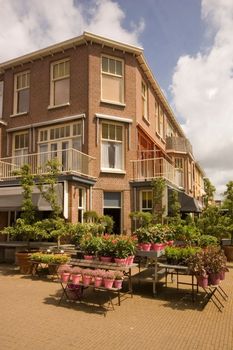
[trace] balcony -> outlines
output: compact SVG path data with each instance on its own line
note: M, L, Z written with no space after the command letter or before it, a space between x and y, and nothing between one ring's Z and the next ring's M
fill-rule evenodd
M166 138L166 150L169 151L179 152L186 153L191 153L192 155L192 146L188 139L181 137L180 137L171 136Z
M133 169L133 177L132 181L138 181L151 180L155 178L161 177L174 185L179 188L184 188L184 177L183 172L179 169L175 169L175 167L164 158L160 158L153 158L138 160L131 161Z
M46 162L52 159L57 158L60 164L60 170L61 174L72 174L90 178L94 178L92 175L92 165L94 158L75 149L72 148L59 151L38 153L9 157L0 159L0 180L10 180L16 178L15 171L19 170L23 164L29 164L31 167L31 171L33 175L39 175L47 173Z

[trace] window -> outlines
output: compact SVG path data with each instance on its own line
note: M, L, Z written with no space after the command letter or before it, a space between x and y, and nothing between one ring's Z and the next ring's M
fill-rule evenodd
M14 89L14 114L16 114L25 113L29 111L29 98L30 78L30 72L23 72L16 75L15 74Z
M70 99L70 64L69 60L65 60L65 61L56 62L51 65L51 97L50 104L51 106L55 106L69 103Z
M147 101L147 87L143 81L142 80L141 89L141 96L142 112L142 117L146 119L148 119Z
M161 107L159 105L159 131L158 129L159 135L163 138L164 136L164 113Z
M79 199L78 204L78 222L83 222L83 214L86 210L86 193L84 189L80 188L78 190Z
M123 127L119 125L115 124L110 124L102 123L102 131L101 154L101 169L112 169L123 170Z
M120 103L124 103L124 77L123 66L123 62L124 61L113 58L104 56L102 56L102 67L101 71L102 79L102 84L101 99L104 100L112 102Z
M68 170L71 165L74 171L74 169L78 170L80 166L80 153L69 150L72 149L81 151L82 147L82 131L81 122L78 122L69 124L55 127L53 127L39 130L39 139L38 146L39 144L40 162L41 166L50 158L58 158L63 167L63 170ZM72 164L69 163L72 162Z
M159 106L157 101L155 101L155 130L157 133L159 129L158 125L159 121Z
M169 122L167 122L166 135L167 136L169 137L174 136L174 130L172 126Z
M28 157L28 149L29 139L28 132L24 132L24 133L15 134L13 140L13 151L15 158L14 162L19 166L23 166L22 165L27 163Z
M141 211L147 212L151 212L152 210L152 191L142 191L141 194Z
M183 160L184 162L183 158L175 158L175 168L178 169L183 169L184 167Z
M4 85L3 81L0 81L0 118L2 118L3 106L3 83Z

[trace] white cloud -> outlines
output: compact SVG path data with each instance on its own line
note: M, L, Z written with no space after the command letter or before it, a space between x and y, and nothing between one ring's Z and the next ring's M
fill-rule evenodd
M0 0L1 15L0 28L0 45L1 49L0 56L0 62L13 58L18 56L79 35L84 31L89 31L121 41L135 45L140 45L139 40L139 36L144 28L144 23L143 19L136 23L131 23L130 31L123 27L123 22L125 15L123 11L117 3L112 0L100 0L82 1L64 0Z
M194 56L185 55L179 58L173 77L172 86L173 104L177 113L184 121L184 128L194 147L196 157L200 162L206 171L207 175L215 185L220 194L224 191L224 185L228 181L233 179L233 70L233 2L228 0L202 0L202 16L206 23L208 33L212 35L212 44L207 48L205 52L199 52Z

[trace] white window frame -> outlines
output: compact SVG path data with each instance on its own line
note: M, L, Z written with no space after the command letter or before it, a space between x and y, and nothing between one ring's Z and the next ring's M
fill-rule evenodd
M23 131L18 133L13 134L13 156L15 157L14 162L16 165L21 166L27 163L28 162L29 144L29 132L27 131ZM27 146L25 145L24 147L18 148L16 150L16 136L19 136L24 135L24 143L26 143L26 134L27 136Z
M14 96L13 113L14 115L21 114L25 114L29 112L29 105L30 101L28 101L28 107L26 111L23 111L19 112L18 109L18 101L19 97L18 96L20 91L26 90L28 89L30 95L30 71L28 70L15 74L14 77ZM17 83L18 77L22 76L25 75L27 76L27 82L28 84L20 88L17 87Z
M144 212L152 212L152 208L153 209L151 205L151 207L147 206L148 207L143 207L143 195L144 193L147 194L147 200L146 198L147 203L149 201L148 197L148 193L152 194L151 195L151 203L153 203L153 195L152 190L143 190L141 191L140 192L140 210Z
M141 84L141 95L142 111L142 118L147 120L147 121L149 120L148 109L148 88L145 82L142 79Z
M57 157L60 161L62 156L63 151L62 146L63 143L68 142L68 150L73 148L73 139L79 139L80 143L80 149L82 146L82 142L83 132L82 121L78 121L49 127L50 128L40 128L38 132L38 140L37 145L39 154L44 152L44 155L41 155L41 159L39 161L39 165L40 163L44 164L49 158ZM74 125L79 125L80 130L80 134L74 134ZM51 130L54 130L54 134L56 135L56 129L59 137L51 138ZM69 127L69 135L65 135L65 131L66 127ZM41 147L47 146L47 151L41 152ZM64 128L64 135L65 136L61 137L62 128ZM56 150L53 150L53 146L55 146ZM76 150L81 152L81 149ZM47 157L46 155L47 152Z
M3 98L4 82L2 81L0 81L0 119L2 118L3 114Z
M56 107L64 105L69 105L70 103L70 59L68 58L66 59L64 59L51 63L50 70L50 106L48 107ZM61 104L55 104L55 82L60 80L64 80L65 79L69 79L69 100ZM54 78L54 67L57 65L62 64L67 62L69 62L69 74L64 75L57 78Z
M124 172L125 168L125 164L124 155L125 154L124 150L125 144L124 131L125 129L123 124L116 123L112 122L110 122L106 120L107 121L102 121L101 126L101 155L100 159L101 163L101 171L106 172L111 172L115 173L120 172L118 173ZM120 144L122 145L121 154L121 161L122 167L120 168L106 168L102 166L103 162L102 155L102 151L103 143L106 142L111 142L115 144ZM122 128L122 140L115 140L108 138L103 138L103 124L105 124L109 126L120 127ZM115 130L115 134L116 136L116 132Z
M86 210L86 189L84 188L78 187L80 188L76 188L76 189L78 192L78 197L79 195L78 202L78 217L79 215L79 210L81 213L81 221L78 222L84 223L83 222L83 215ZM80 191L81 193L81 206L80 203Z
M125 105L125 92L124 83L125 79L124 68L124 60L119 58L107 55L101 55L101 101L113 104L116 104ZM115 100L109 100L104 98L103 95L103 75L110 76L117 78L121 81L121 101ZM122 74L120 75L115 73L115 74L109 72L103 71L103 65L102 67L103 58L105 58L109 60L113 60L116 62L121 62L122 68Z

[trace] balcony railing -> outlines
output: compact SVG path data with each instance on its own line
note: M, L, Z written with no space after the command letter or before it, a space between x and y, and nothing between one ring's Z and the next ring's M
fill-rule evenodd
M169 151L169 150L172 151L190 153L192 154L192 146L188 139L181 137L180 137L171 136L166 138L166 150Z
M149 158L151 159L136 160L132 161L133 173L133 181L138 181L151 180L155 178L162 177L176 186L182 188L184 187L184 179L183 172L179 169L177 169L164 158Z
M29 164L31 168L31 173L34 175L39 175L47 172L46 162L52 159L57 158L60 165L60 172L63 174L70 174L70 173L93 178L92 173L91 162L94 158L79 151L73 148L69 149L58 151L29 154L22 155L4 158L0 159L0 179L3 180L11 179L16 177L15 171L19 170L23 164Z

